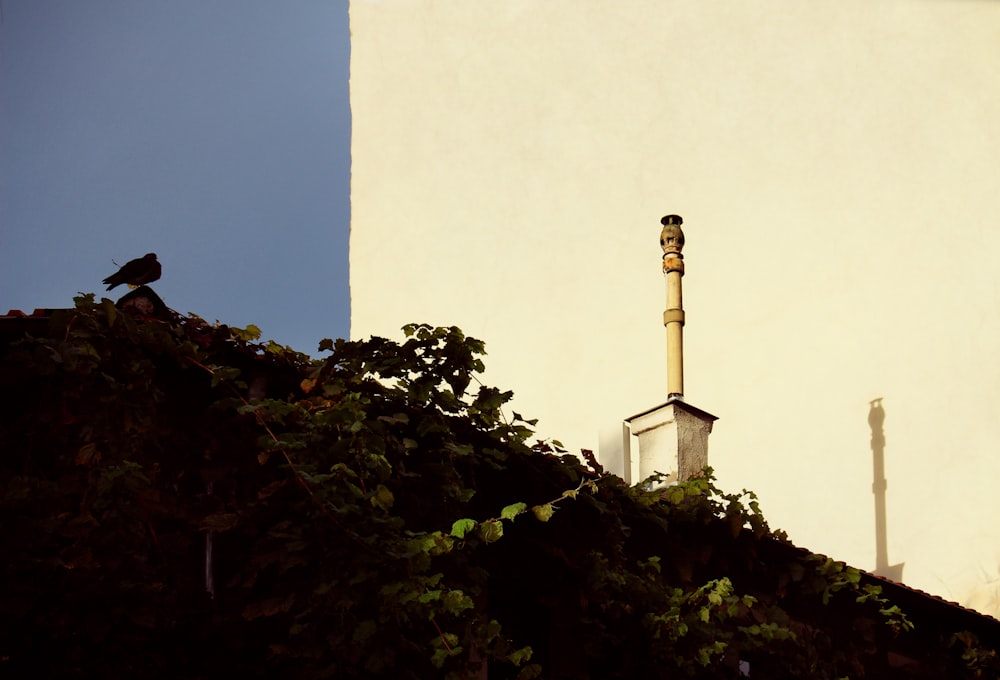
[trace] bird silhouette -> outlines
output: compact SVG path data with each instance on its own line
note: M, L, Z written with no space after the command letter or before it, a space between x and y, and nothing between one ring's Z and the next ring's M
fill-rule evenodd
M137 287L158 280L161 275L161 266L155 253L149 253L141 258L134 259L126 263L115 273L104 279L102 283L109 284L107 290L111 290L122 283L127 284L131 287Z

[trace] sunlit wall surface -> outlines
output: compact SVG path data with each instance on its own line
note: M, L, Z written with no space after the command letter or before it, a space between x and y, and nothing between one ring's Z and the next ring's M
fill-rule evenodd
M710 441L710 460L724 489L755 489L770 522L802 546L871 570L875 567L875 511L869 401L883 397L888 560L903 564L906 584L1000 615L1000 106L1000 4L984 2L664 2L660 0L505 2L388 0L351 3L353 149L351 262L352 336L398 335L404 322L456 325L487 342L487 382L517 391L517 411L540 418L540 433L575 447L596 448L600 430L666 399L659 217L671 212L685 217L686 399L720 417Z

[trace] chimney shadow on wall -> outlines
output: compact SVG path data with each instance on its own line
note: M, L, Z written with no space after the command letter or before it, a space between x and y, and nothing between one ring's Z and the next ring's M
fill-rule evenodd
M886 442L884 431L885 411L881 397L869 401L868 421L871 431L871 446L873 462L873 481L872 488L875 505L876 565L873 574L898 582L902 580L903 563L889 565L887 550L887 533L886 500L887 481L885 475L885 467L884 454Z

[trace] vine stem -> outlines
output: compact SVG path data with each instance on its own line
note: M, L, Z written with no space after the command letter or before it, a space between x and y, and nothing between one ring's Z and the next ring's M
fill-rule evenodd
M447 651L451 652L452 648L447 641L443 632L439 626L434 618L430 618L431 623L433 624L437 631L441 640Z
M430 621L437 631L442 642L445 648L450 653L453 649L449 644L442 630L438 625L435 619L431 616ZM463 680L467 680L467 676L463 670L462 677Z
M66 330L64 335L63 342L68 342L71 331L75 323L79 317L79 315L73 315L67 324Z

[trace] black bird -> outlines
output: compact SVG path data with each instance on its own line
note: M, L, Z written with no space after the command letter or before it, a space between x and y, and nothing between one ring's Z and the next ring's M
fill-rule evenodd
M141 258L133 259L121 267L119 271L104 279L102 283L109 284L107 290L111 290L115 287L124 283L132 287L137 287L158 280L161 275L161 266L155 253L149 253Z

